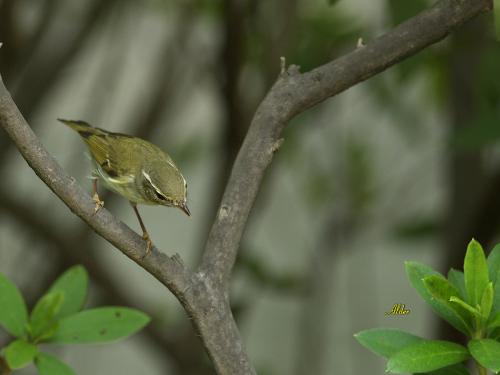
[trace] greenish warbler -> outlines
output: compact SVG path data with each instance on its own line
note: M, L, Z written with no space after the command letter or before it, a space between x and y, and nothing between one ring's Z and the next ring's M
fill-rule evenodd
M139 138L124 134L111 132L92 126L85 122L80 121L57 119L77 132L88 146L94 167L93 176L93 198L96 203L96 212L105 203L100 200L97 191L97 180L101 179L107 188L121 195L130 201L143 232L143 237L147 244L145 257L151 250L152 242L138 211L137 204L160 205L175 207L180 209L190 217L190 212L187 206L187 184L183 176L170 157L154 144Z

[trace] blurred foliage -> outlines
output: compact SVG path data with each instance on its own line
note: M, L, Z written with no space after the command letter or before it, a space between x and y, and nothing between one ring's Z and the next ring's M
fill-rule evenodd
M329 5L331 6L336 4L336 2L337 4L339 0L327 0Z
M349 205L352 211L359 215L364 214L366 209L374 199L374 183L372 172L374 167L371 162L368 146L359 138L350 136L342 142L342 147L335 147L334 158L337 162L332 164L325 160L309 160L303 164L299 174L307 177L304 181L303 190L312 210L322 209L330 211L339 198Z
M477 70L477 78L474 88L474 100L478 110L474 114L473 118L469 121L469 125L458 130L451 140L452 147L458 152L470 150L478 150L496 143L500 138L500 80L494 79L498 74L498 66L500 66L500 49L493 43L491 43L491 48L486 48L480 61Z
M172 153L173 157L180 165L184 165L193 164L200 161L208 152L212 150L207 147L207 143L203 137L196 134L194 134L189 137L182 143L178 143Z
M305 281L303 278L291 273L287 273L280 275L273 270L270 269L268 263L265 259L261 259L254 255L256 252L249 249L245 249L239 253L237 262L238 266L254 280L258 286L274 290L279 293L292 294L300 294L304 293Z
M497 39L500 41L500 1L498 0L494 0L494 12L495 26Z
M500 139L500 111L483 111L477 113L477 116L472 120L470 125L457 131L451 140L452 147L457 151L467 151L480 149L495 143Z
M495 109L499 110L500 80L498 79L498 70L500 63L500 49L497 43L490 43L489 47L484 50L483 55L479 63L478 72L476 97L480 102L484 109Z
M362 213L372 202L374 198L373 182L373 178L372 174L374 167L371 162L371 152L365 143L360 139L350 137L347 142L346 147L346 151L347 189L349 193L350 201L354 212Z
M339 12L337 8L325 8L320 7L313 11L302 14L297 26L293 48L288 57L289 62L300 66L302 71L309 71L331 60L334 55L339 55L345 51L343 46L350 45L355 46L355 42L360 35L364 34L360 26L350 17Z
M428 1L424 0L414 0L410 1L404 0L388 0L387 3L391 24L392 28L393 27L416 15L417 14L428 7Z
M432 217L413 217L404 221L401 221L394 229L393 233L396 239L406 241L413 241L430 239L438 235L442 229L440 224L433 215Z

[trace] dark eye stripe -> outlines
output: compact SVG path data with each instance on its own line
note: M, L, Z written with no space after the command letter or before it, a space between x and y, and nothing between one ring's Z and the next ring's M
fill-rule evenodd
M163 200L167 200L166 197L156 191L155 190L155 194L158 199Z

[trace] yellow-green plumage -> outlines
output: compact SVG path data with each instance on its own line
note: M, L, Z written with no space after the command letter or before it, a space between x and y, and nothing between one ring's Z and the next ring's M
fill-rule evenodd
M95 176L101 179L109 189L123 196L133 203L172 206L182 209L186 214L190 214L186 204L187 194L187 185L184 178L170 157L158 147L151 143L142 139L124 134L111 132L91 126L85 122L59 119L63 123L78 132L88 147L95 166Z

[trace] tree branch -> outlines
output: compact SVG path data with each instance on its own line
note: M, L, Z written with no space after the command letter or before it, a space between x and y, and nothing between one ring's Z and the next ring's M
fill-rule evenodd
M432 8L423 12L365 46L308 73L300 74L297 67L292 66L280 76L257 110L235 163L215 221L209 236L199 271L193 274L183 264L178 256L169 257L154 248L148 257L141 259L146 247L140 236L103 209L94 215L94 203L90 197L56 162L44 148L22 116L0 78L0 125L4 128L34 171L74 213L80 217L100 235L154 276L174 293L192 319L219 374L255 374L243 346L229 306L228 293L228 282L247 219L256 197L265 171L282 142L281 135L288 121L296 115L318 103L349 88L447 36L453 29L477 15L492 8L492 0L441 0Z
M204 274L209 275L217 289L226 290L229 278L248 217L256 197L265 171L282 140L281 135L286 125L294 116L323 101L369 78L430 45L443 39L452 31L463 23L481 13L492 9L492 0L441 0L434 6L398 26L394 29L364 46L333 61L304 74L299 73L297 66L290 66L286 73L281 75L257 110L241 149L236 160L215 221L210 232L200 270Z

